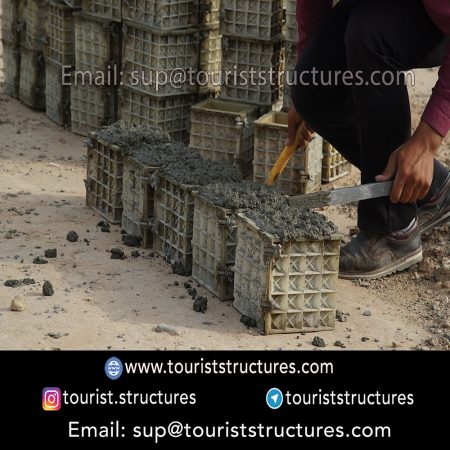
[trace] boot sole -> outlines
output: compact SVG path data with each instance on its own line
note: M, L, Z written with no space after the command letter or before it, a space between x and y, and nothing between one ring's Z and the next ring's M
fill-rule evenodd
M433 222L429 224L425 227L422 229L421 227L421 234L423 234L429 231L434 228L443 224L449 220L450 220L450 211L446 212L444 215Z
M339 272L339 278L346 279L354 279L369 280L381 278L395 273L400 272L408 268L413 266L418 263L422 260L422 246L418 250L413 253L399 259L389 265L371 272L365 273L347 273Z

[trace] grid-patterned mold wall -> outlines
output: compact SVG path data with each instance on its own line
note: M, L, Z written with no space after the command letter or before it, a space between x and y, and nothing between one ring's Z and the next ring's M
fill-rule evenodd
M222 40L223 53L222 58L222 70L225 74L229 74L228 78L224 79L221 88L221 98L229 100L270 107L281 98L284 82L284 49L281 40L265 41L241 38L230 36L224 36ZM259 70L264 81L263 83L259 78L252 83L248 76L247 82L239 79L235 83L235 78L240 74L258 73Z
M346 160L330 143L324 141L323 146L322 180L323 183L331 182L343 177L349 174L351 170L351 163Z
M242 314L255 319L259 328L267 334L306 332L313 332L335 329L336 293L338 276L340 236L331 236L322 240L305 240L297 239L290 242L282 242L258 228L255 223L240 213L237 220L238 232L238 239L234 280L234 306Z
M169 80L175 80L175 70L178 74L183 70L185 74L189 69L198 67L199 55L199 33L196 29L174 30L169 33L152 29L142 26L137 27L127 21L123 28L123 64L122 68L124 84L156 96L178 95L195 92L196 88L195 84L191 84L188 79L175 83L165 82Z
M25 37L24 46L28 49L38 51L42 51L45 43L46 28L46 24L48 17L48 0L26 0L26 4L24 10L25 32Z
M237 228L235 222L235 211L217 206L196 194L194 212L192 248L193 252L192 273L192 278L207 289L222 301L233 299L233 293L234 275L232 269L234 265L237 241Z
M221 11L221 25L222 33L226 35L268 40L276 37L282 33L283 11L282 0L222 0Z
M122 0L82 0L82 8L84 12L90 15L113 21L120 22L122 19Z
M156 191L156 197L155 214L156 234L154 237L154 248L161 254L182 265L187 274L191 272L192 268L192 244L194 209L194 198L192 193L196 187L182 184L164 175L159 178Z
M20 70L19 93L19 98L24 104L33 109L40 110L44 110L46 105L45 86L46 88L45 75L45 60L42 52L29 49L22 47L21 49Z
M99 139L95 133L90 133L87 146L87 153L88 157L87 166L87 177L85 181L86 187L86 205L97 212L103 217L113 224L121 224L123 206L122 205L123 165L123 155L121 150L118 146L110 144Z
M122 11L123 20L125 20L163 30L172 30L192 27L198 25L199 13L199 5L198 0L123 0Z
M122 201L123 205L122 222L122 228L130 235L140 237L143 248L151 248L153 245L153 233L155 192L157 168L149 166L141 162L138 158L131 156L124 157L123 174L123 182Z
M219 100L209 99L192 107L191 114L190 147L197 150L204 158L214 160L224 160L237 164L244 176L251 173L253 156L253 123L257 117L257 108L250 105Z

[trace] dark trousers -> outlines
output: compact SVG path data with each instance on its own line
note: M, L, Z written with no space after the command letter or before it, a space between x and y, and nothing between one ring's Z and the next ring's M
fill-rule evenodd
M446 39L427 14L421 0L343 0L331 11L319 30L309 43L296 67L296 82L292 89L293 103L300 114L313 129L327 140L354 165L362 171L362 183L375 183L375 176L382 173L392 152L411 136L411 117L407 86L401 73L409 69L440 66L445 57ZM417 204L392 204L388 197L360 202L358 213L358 225L361 230L385 233L402 229L408 226L417 214ZM448 175L448 169L436 160L433 183L427 198L437 193ZM329 74L336 75L338 71L359 74L360 86L338 75L336 84L330 85ZM388 76L384 85L380 77L373 78L380 87L371 82L374 71L389 71L401 81L391 84Z

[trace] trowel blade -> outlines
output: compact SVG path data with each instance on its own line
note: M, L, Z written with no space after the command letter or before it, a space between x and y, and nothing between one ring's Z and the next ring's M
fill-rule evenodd
M289 204L292 206L306 207L312 209L331 205L344 204L365 200L389 196L393 185L393 181L386 182L366 184L364 185L347 188L343 188L330 191L322 191L305 195L303 195L288 197Z

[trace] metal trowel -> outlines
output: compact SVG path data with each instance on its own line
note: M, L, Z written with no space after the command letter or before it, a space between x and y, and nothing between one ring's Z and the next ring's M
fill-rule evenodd
M358 186L346 188L342 188L329 191L321 191L309 194L288 197L288 201L291 206L298 206L312 209L327 206L341 204L346 204L359 201L389 196L393 185L393 181L386 182L366 184Z

